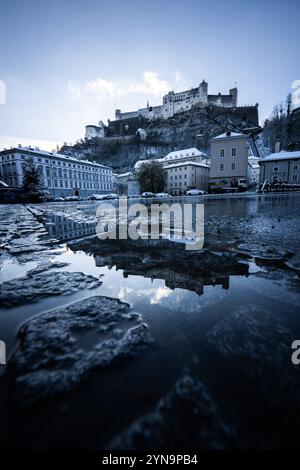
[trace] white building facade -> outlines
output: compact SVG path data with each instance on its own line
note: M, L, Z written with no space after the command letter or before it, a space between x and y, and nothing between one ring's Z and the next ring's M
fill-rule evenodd
M10 186L15 187L21 187L23 183L23 177L27 159L32 159L35 165L39 168L44 189L48 191L54 196L64 197L73 195L85 197L95 193L107 193L112 192L113 186L113 181L112 168L85 160L80 160L66 155L44 151L37 148L20 146L16 148L7 149L0 152L0 179Z
M249 186L255 186L259 184L260 182L260 167L259 163L260 159L258 157L250 156L249 155L248 159L247 182Z
M208 164L189 161L177 163L167 165L163 168L167 173L167 182L166 191L173 195L181 195L185 194L187 190L194 189L199 189L207 191L208 189L209 174L210 168Z

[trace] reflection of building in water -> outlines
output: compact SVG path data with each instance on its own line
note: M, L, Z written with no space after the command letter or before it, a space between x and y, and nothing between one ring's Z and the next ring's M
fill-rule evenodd
M174 245L166 241L157 241L157 245L146 241L135 243L129 240L122 243L119 241L111 241L107 243L92 242L91 239L89 249L87 243L77 244L76 249L88 250L94 254L95 263L97 267L107 266L111 269L114 265L117 270L122 269L124 278L133 275L154 279L161 279L165 280L165 285L171 289L180 288L195 292L202 296L205 286L213 285L220 285L224 289L229 289L230 276L239 275L248 275L248 265L240 263L232 256L221 256L207 252L202 253L188 252L183 247Z
M220 275L219 277L197 278L196 279L190 275L181 273L177 271L171 271L167 270L164 274L163 277L165 281L165 285L171 289L180 288L196 292L202 296L204 287L210 285L221 285L223 289L229 289L229 275Z
M47 217L46 227L48 232L51 237L57 238L61 240L67 240L89 236L95 234L96 228L96 222L82 222L76 221L69 219L62 215L53 215Z

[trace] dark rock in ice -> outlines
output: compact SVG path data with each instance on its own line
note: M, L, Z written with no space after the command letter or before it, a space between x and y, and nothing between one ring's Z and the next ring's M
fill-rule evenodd
M285 262L286 266L293 270L300 271L300 255L299 253L295 253L290 259Z
M40 263L34 268L29 271L28 271L27 275L30 276L37 274L56 268L60 268L68 266L71 263L59 261L44 261Z
M150 414L139 419L125 432L113 440L109 447L113 449L132 450L195 448L200 449L221 449L233 442L234 438L234 433L231 427L225 424L220 416L218 408L202 382L187 373L175 384L173 388L158 404L155 410Z
M132 327L132 322L127 319L128 305L110 297L95 296L37 316L25 323L19 331L19 345L8 365L8 373L12 378L14 385L14 396L20 406L27 406L41 399L62 393L70 390L88 377L91 371L105 368L121 358L133 356L142 348L149 343L150 339L147 325L143 324ZM114 335L112 325L117 325L122 334ZM99 332L99 326L108 326L105 332Z
M237 249L235 250L239 253L245 254L251 257L257 258L265 260L275 260L273 261L281 260L289 256L288 252L277 249L269 245L262 244L256 243L250 243L244 242L239 244Z
M9 308L18 305L26 304L50 296L70 294L82 289L92 289L101 285L101 281L95 277L78 272L58 272L60 271L41 274L34 273L21 278L17 278L13 280L4 283L0 285L0 305L5 308Z

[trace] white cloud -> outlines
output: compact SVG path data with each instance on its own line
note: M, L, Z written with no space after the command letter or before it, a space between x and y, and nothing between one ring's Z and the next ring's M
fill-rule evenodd
M144 82L134 82L128 85L127 93L142 93L151 95L156 96L161 96L170 91L172 87L168 82L164 80L160 80L158 74L154 72L148 71L144 71Z
M158 304L165 298L167 298L171 296L172 292L173 291L169 288L165 286L166 287L160 287L156 289L155 290L151 299L150 302L152 305L157 304Z
M171 85L165 80L159 79L159 75L157 73L149 71L145 71L143 75L143 81L131 81L126 83L125 81L109 80L98 78L81 83L69 81L68 86L68 92L71 97L76 100L86 98L84 97L92 96L99 101L109 98L112 100L132 94L143 94L158 97L162 96L172 89Z

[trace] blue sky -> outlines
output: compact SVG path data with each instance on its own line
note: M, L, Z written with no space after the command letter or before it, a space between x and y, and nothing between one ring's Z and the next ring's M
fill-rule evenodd
M148 100L153 105L160 104L162 94L170 89L180 90L196 85L205 78L209 86L209 93L226 93L237 82L240 104L259 104L261 123L270 113L274 105L290 93L292 82L300 79L300 55L299 2L293 0L277 3L265 0L246 2L231 0L140 1L64 0L11 0L1 4L0 53L0 78L6 85L6 104L0 104L0 147L7 144L43 141L49 146L56 142L72 142L84 136L84 125L113 118L116 106L124 111L144 106Z

